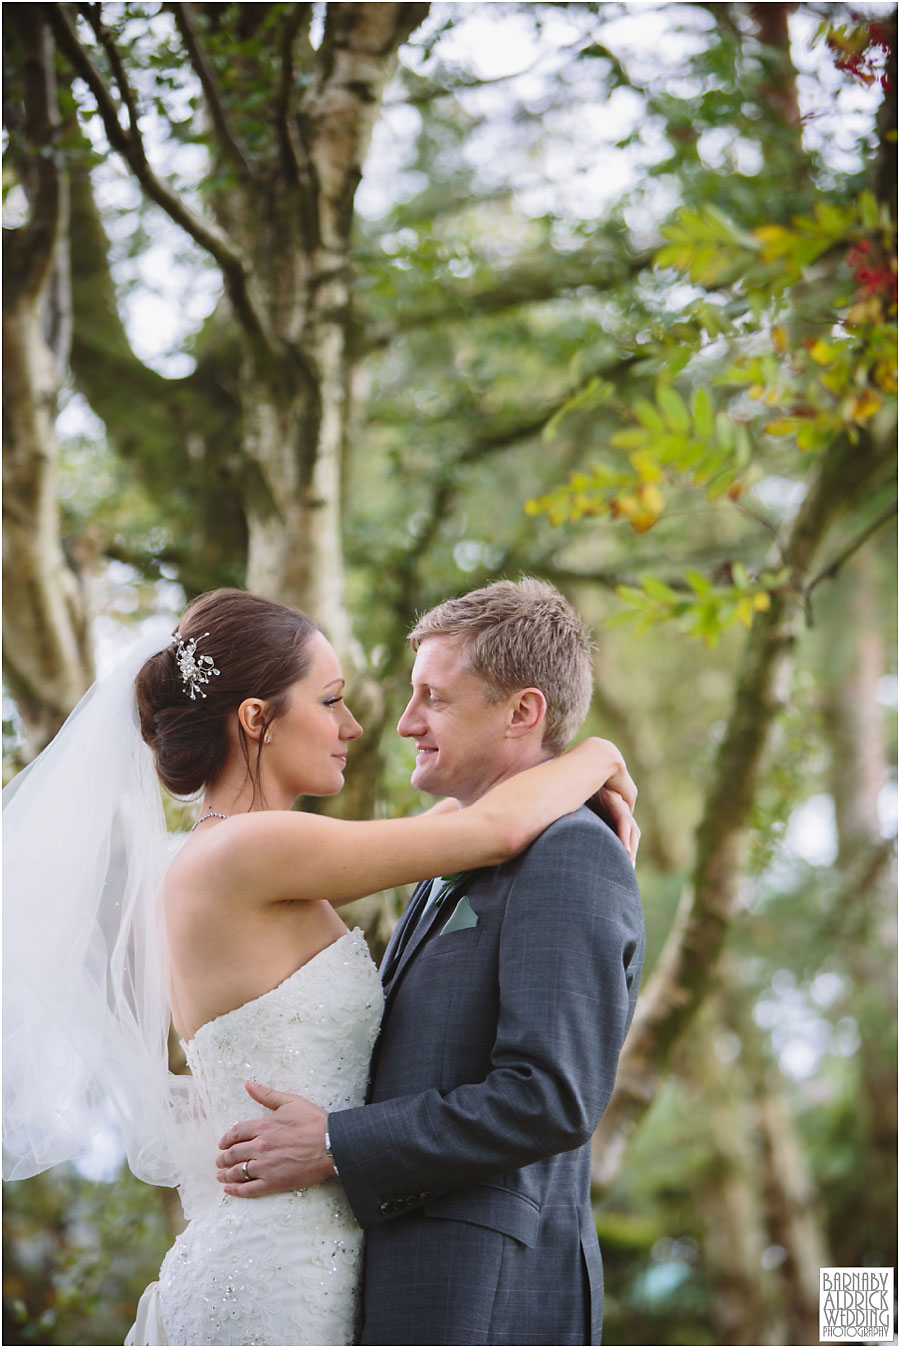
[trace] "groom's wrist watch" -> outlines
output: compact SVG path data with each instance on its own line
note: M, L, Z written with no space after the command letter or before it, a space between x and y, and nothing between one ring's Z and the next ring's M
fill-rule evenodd
M330 1131L326 1128L324 1143L324 1153L331 1163L336 1178L339 1173L335 1162L331 1146Z

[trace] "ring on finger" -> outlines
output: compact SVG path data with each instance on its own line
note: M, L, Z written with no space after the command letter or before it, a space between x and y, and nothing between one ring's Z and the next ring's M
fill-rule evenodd
M244 1181L250 1181L252 1177L250 1176L248 1166L249 1168L249 1160L245 1160L241 1167L242 1176Z

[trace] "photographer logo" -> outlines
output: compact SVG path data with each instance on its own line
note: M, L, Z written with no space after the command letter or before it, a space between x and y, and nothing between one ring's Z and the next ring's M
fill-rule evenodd
M890 1343L893 1339L894 1311L894 1268L829 1267L820 1269L819 1294L819 1338L821 1343Z

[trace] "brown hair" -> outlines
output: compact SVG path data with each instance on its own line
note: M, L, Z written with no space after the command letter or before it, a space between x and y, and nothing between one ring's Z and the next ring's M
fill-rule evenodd
M518 583L503 580L442 603L419 618L408 639L415 650L428 636L445 635L462 639L470 668L484 683L486 701L495 702L522 688L536 687L545 695L547 706L543 743L555 752L561 752L571 740L587 713L592 687L589 634L569 603L552 585L524 576Z
M241 748L253 781L253 803L259 788L259 770L266 728L285 711L288 687L307 673L311 662L310 642L319 625L297 609L237 589L220 589L200 595L187 607L176 629L185 641L197 638L196 656L210 655L220 673L211 677L192 701L176 661L176 645L171 644L145 662L134 683L142 737L154 753L157 772L164 786L175 795L192 795L216 778L224 764L228 749L227 725L230 717L247 697L258 697L268 703L252 769L249 745L244 729L238 725Z

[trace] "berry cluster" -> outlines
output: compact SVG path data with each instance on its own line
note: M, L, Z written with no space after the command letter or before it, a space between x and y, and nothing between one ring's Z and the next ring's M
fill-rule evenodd
M891 46L889 30L886 25L855 14L853 18L856 26L852 28L829 28L826 38L827 45L835 55L834 64L836 69L844 71L868 87L878 80L883 90L889 91L892 87L885 65Z

